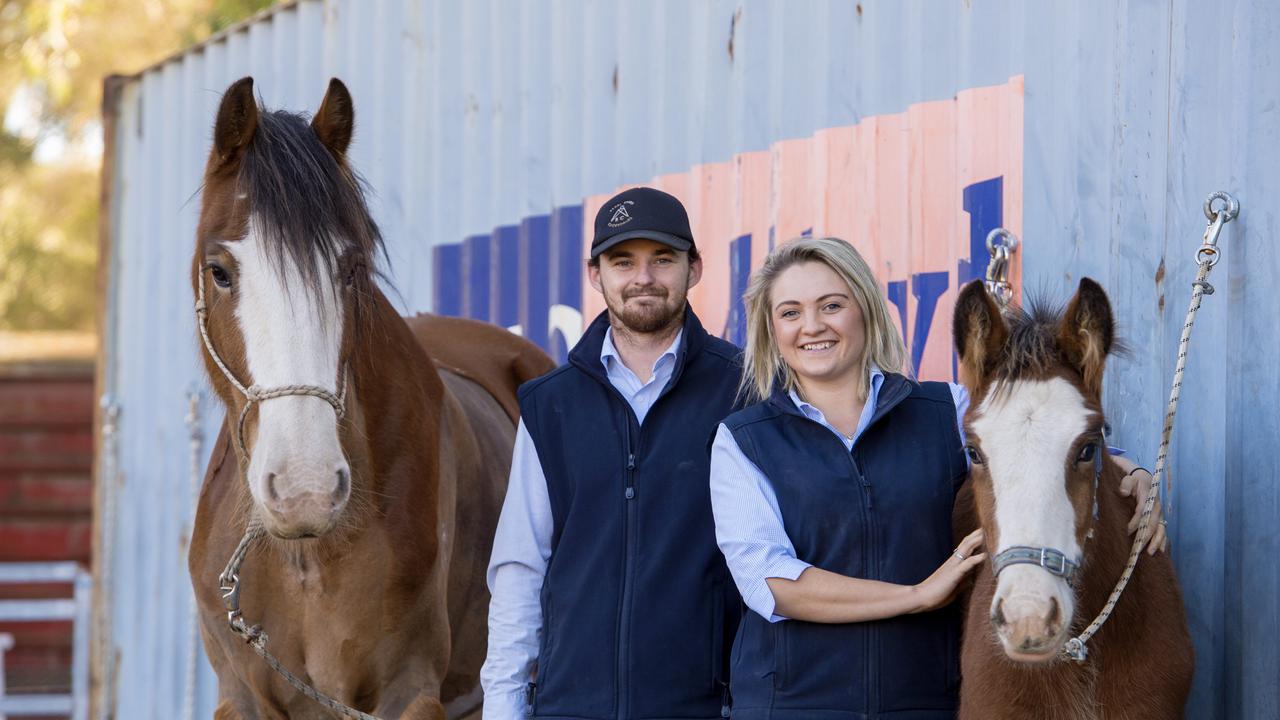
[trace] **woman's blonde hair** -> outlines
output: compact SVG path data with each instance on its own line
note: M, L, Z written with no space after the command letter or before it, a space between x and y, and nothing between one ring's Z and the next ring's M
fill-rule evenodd
M903 341L892 320L884 295L869 266L853 246L841 239L832 237L812 238L802 237L775 248L753 276L743 297L747 315L747 335L740 395L749 402L768 398L776 381L789 391L796 389L796 380L790 368L783 362L772 327L772 288L777 278L791 266L808 262L824 263L845 281L862 313L865 324L865 344L858 381L859 397L865 400L868 389L868 363L872 363L884 371L902 372L907 355Z

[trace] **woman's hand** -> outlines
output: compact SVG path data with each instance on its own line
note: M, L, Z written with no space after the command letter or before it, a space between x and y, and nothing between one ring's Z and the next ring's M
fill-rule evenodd
M1145 503L1151 490L1150 485L1152 478L1151 473L1137 464L1125 455L1112 456L1112 460L1125 474L1120 483L1119 492L1122 497L1135 497L1135 506L1134 513L1128 524L1128 532L1131 536L1136 533ZM1168 550L1169 543L1160 500L1158 497L1153 505L1153 509L1149 521L1150 532L1146 548L1149 555Z
M986 560L987 554L979 551L984 541L983 531L980 527L964 538L951 556L932 574L926 579L912 588L918 602L915 612L923 612L933 610L949 604L954 598L961 582L973 569Z
M1142 512L1151 489L1150 484L1153 476L1146 469L1135 465L1124 458L1117 458L1117 462L1127 473L1121 482L1119 492L1124 497L1135 496L1135 510L1127 528L1130 535L1136 534L1140 521ZM1150 530L1146 549L1149 556L1168 549L1169 543L1166 531L1166 525L1162 515L1162 504L1157 496L1148 523Z

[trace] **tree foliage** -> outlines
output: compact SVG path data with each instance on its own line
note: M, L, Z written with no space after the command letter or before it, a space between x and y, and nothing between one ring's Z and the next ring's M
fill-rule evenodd
M83 151L100 132L102 77L114 73L131 74L270 6L273 0L0 0L0 133L0 330L93 329L97 238L99 157ZM38 147L69 146L70 150L42 160Z

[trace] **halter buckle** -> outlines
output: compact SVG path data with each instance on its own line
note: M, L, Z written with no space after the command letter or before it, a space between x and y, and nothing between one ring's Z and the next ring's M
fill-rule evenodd
M1067 574L1067 561L1065 555L1060 553L1050 553L1049 548L1041 548L1040 559L1040 566L1051 573L1065 578ZM1049 562L1055 555L1060 562L1056 568Z

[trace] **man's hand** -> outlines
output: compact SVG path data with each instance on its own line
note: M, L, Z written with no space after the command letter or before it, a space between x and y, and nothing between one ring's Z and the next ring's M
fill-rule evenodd
M1121 482L1119 490L1121 495L1127 497L1136 496L1136 504L1134 513L1128 524L1128 532L1132 535L1137 531L1142 511L1150 491L1151 473L1124 457L1113 457L1118 465L1127 473ZM1166 526L1163 520L1161 504L1158 497L1155 502L1148 522L1150 533L1146 548L1149 555L1168 550L1169 541L1166 531Z

